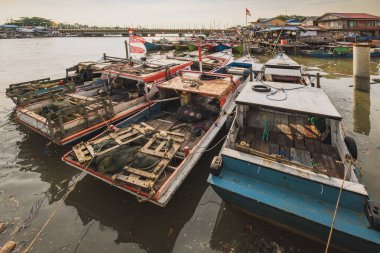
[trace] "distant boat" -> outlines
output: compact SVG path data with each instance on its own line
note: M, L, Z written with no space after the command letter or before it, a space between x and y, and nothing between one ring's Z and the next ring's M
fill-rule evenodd
M256 54L262 54L264 52L264 48L263 48L258 45L254 45L250 47L250 49L251 53Z
M243 50L243 45L233 45L232 48L232 50L234 53L243 54L244 48Z
M227 44L221 43L219 43L216 47L216 51L219 52L223 51L227 49L231 49L231 46Z
M318 50L300 50L300 54L301 54L308 57L319 58L353 58L352 47L329 46L325 46ZM380 51L375 48L371 49L370 50L370 57L380 57Z
M187 46L188 50L193 51L193 50L197 50L198 46L199 45L192 43L191 43L187 44Z
M157 50L161 49L160 45L156 43L153 43L145 41L144 44L146 48L148 51Z

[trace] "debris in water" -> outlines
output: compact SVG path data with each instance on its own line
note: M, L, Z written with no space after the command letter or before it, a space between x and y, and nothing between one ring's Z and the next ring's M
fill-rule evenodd
M7 225L4 223L0 223L0 234L6 229Z
M273 251L273 253L284 253L284 249L275 242L273 242L273 248L274 246Z
M16 246L16 242L12 241L8 241L8 243L7 241L1 249L0 248L0 253L11 253L15 247Z

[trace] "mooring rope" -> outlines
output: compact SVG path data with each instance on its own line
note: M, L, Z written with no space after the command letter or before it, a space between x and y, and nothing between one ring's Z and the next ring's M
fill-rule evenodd
M339 192L338 197L335 208L332 223L330 229L328 238L326 246L325 253L328 253L329 248L334 227L336 217L339 206L341 195L346 178L347 174L347 171L350 169L353 162L352 158L351 157L348 161L348 165L346 170L345 171L341 186Z
M92 162L95 157L96 156L93 156L82 172L77 176L71 186L70 185L67 191L62 198L59 203L46 221L43 225L39 231L33 239L29 245L23 252L24 253L28 253L28 252L35 242L39 237L43 231L50 222L62 205L70 193L74 190L77 183L83 178L86 173L86 171L89 166ZM100 151L105 143L104 141L100 147L99 147L98 151Z

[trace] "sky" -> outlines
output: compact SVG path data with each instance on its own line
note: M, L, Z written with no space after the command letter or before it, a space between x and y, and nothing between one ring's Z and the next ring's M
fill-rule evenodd
M247 21L253 21L260 17L272 17L281 14L295 14L307 16L319 16L327 12L363 12L380 16L380 0L254 0L131 0L0 0L0 24L12 19L16 19L23 16L37 16L51 19L58 22L67 23L78 23L90 25L103 26L138 27L168 27L175 28L179 27L208 28L212 27L221 28L245 24L245 8L249 9L253 15Z

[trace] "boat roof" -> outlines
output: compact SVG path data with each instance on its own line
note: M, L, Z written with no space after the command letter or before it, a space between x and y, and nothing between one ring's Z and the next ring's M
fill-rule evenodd
M123 63L113 64L106 68L102 73L105 74L117 76L123 78L146 81L147 79L164 71L168 68L178 67L180 69L184 67L192 65L192 61L186 61L173 59L161 58L159 59L151 60L144 62L132 64L134 65L132 67L130 63Z
M267 108L287 112L304 114L329 118L340 120L343 118L342 117L330 100L324 89L296 84L276 82L268 82L266 83L258 81L248 82L240 93L235 102L238 104L243 104ZM272 87L270 92L257 92L252 89L252 85L265 85L268 84ZM284 89L284 91L279 91L275 94L271 95L275 90L274 88L279 89Z
M265 70L265 74L275 75L288 76L292 76L301 77L302 75L300 70L298 69L291 69L273 68L266 68Z
M297 67L301 67L301 65L300 65L285 54L283 53L279 53L274 57L266 62L265 65L267 67L278 67L280 66L285 68L286 67L292 68Z
M158 85L159 88L164 89L168 89L185 92L193 93L209 97L221 98L229 94L234 87L234 83L230 80L236 81L241 77L231 75L211 73L202 73L211 76L216 76L221 78L209 80L204 80L200 79L202 72L190 71L192 72L183 71L182 75L174 78L168 81Z

